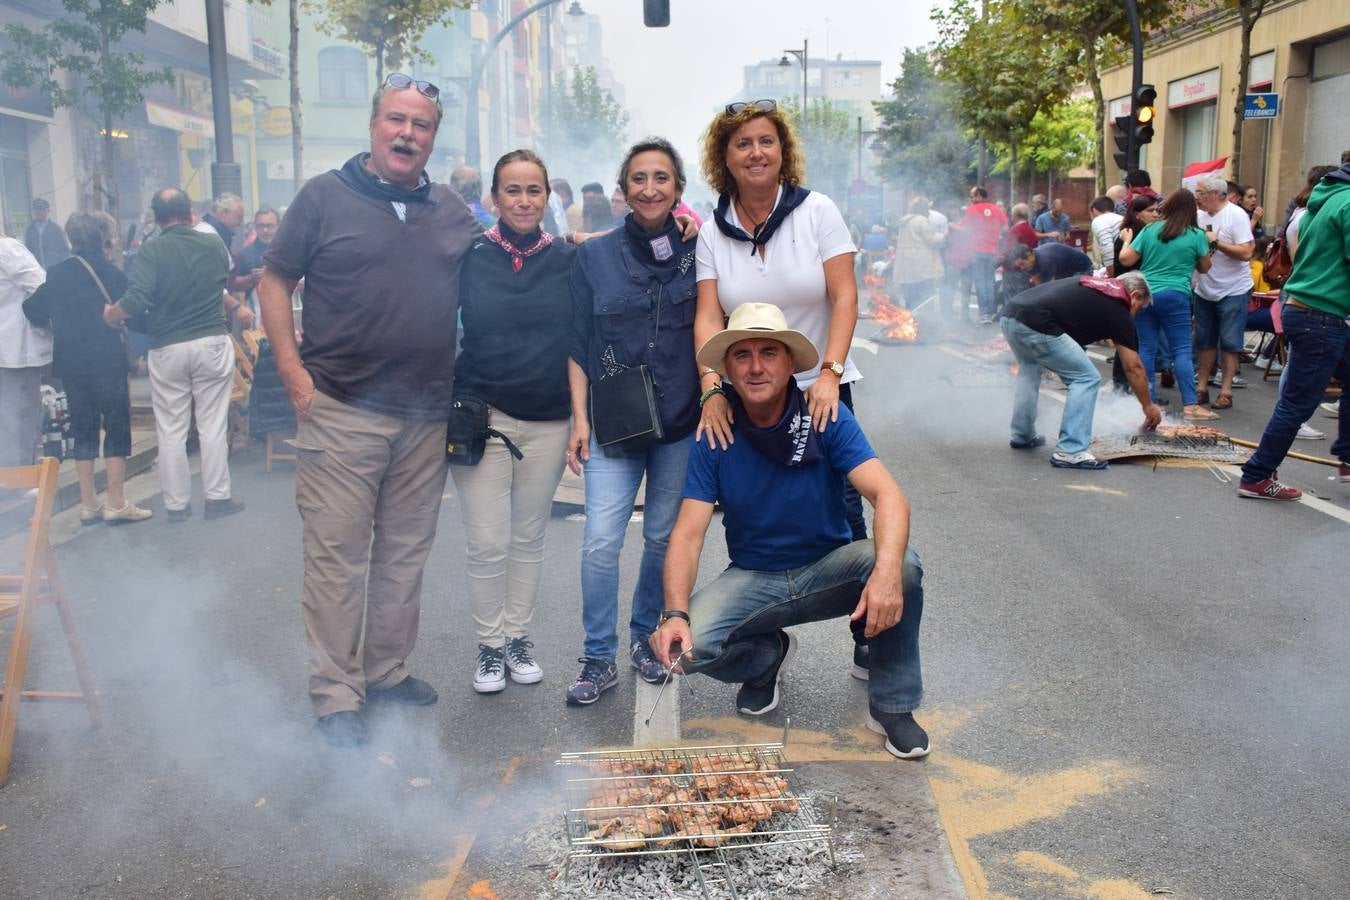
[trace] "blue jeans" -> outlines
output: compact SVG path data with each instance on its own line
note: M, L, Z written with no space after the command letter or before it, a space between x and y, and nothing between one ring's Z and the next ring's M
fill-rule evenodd
M854 540L861 540L867 538L867 529L861 496L849 481L845 480L844 487L844 498L847 520ZM844 404L852 414L856 412L850 383L840 385L840 402Z
M1316 409L1333 375L1344 384L1350 384L1350 328L1344 320L1329 313L1293 306L1285 303L1282 313L1282 324L1285 337L1291 349L1282 379L1280 395L1256 451L1242 469L1242 481L1252 483L1271 477L1287 454L1295 439L1300 425L1308 420ZM1330 452L1344 464L1350 464L1350 418L1343 410L1338 420L1338 436Z
M730 683L760 683L777 663L782 648L776 632L788 626L848 616L853 612L875 564L875 548L872 539L845 544L811 565L780 572L752 571L729 566L712 582L697 590L691 598L693 661L686 669ZM922 564L916 551L906 549L902 574L904 606L901 622L870 639L869 699L871 706L885 713L910 712L919 706L923 691L918 637L923 608Z
M637 492L645 473L647 479L643 516L644 545L630 616L630 642L643 641L656 629L663 606L663 570L668 541L682 501L688 456L693 443L693 435L670 444L654 444L634 456L606 456L592 436L589 459L584 463L586 516L581 559L582 616L585 635L584 656L612 660L617 654L619 559Z
M1018 362L1019 368L1015 384L1011 434L1013 441L1028 442L1035 437L1039 390L1043 368L1052 371L1064 381L1068 389L1056 450L1069 454L1085 451L1090 443L1100 375L1082 347L1066 334L1052 336L1037 331L1010 317L1001 319L1002 330Z
M1138 312L1134 318L1139 341L1139 354L1144 367L1152 400L1156 402L1158 398L1155 381L1155 366L1164 340L1169 346L1171 367L1176 377L1184 406L1198 403L1192 352L1191 321L1191 307L1189 293L1173 290L1163 290L1154 294L1152 303Z
M993 316L995 311L995 283L994 278L999 259L996 254L984 253L973 253L971 261L971 274L976 293L979 311L982 316Z

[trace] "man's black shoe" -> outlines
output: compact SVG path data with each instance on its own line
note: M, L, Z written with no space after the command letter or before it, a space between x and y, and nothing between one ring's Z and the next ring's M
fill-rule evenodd
M167 521L175 523L185 521L191 517L192 513L191 506L189 505L179 510L170 509L166 509Z
M373 703L387 701L422 706L431 705L437 702L438 695L435 689L424 680L412 676L408 676L397 684L387 689L372 689L367 692L367 701Z
M360 714L354 711L343 711L320 717L317 722L317 728L328 744L334 747L347 748L364 746L368 741L368 733L366 724Z
M927 733L914 719L912 713L883 713L869 706L867 726L869 730L886 736L885 749L894 756L904 759L917 759L928 755L930 751L930 742Z
M207 499L205 503L204 518L208 520L222 518L242 511L246 508L244 502L231 498L219 500Z
M790 633L780 630L778 635L783 648L778 663L759 684L744 683L737 693L737 709L745 715L760 716L768 713L777 707L780 697L779 685L783 672L796 650L797 642L795 636Z
M853 666L851 672L853 678L867 682L870 678L870 649L867 643L855 643L853 654Z

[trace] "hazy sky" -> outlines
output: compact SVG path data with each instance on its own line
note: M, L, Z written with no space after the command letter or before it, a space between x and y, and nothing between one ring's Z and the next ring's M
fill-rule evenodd
M743 65L780 56L785 47L801 48L803 38L809 40L812 58L835 57L881 60L883 86L898 76L902 48L921 45L937 37L928 15L933 0L672 0L672 23L668 28L650 29L643 27L641 0L580 0L584 9L601 17L605 52L617 79L624 85L630 117L629 137L633 139L653 132L671 138L685 156L693 184L698 163L697 140L716 109L740 89Z

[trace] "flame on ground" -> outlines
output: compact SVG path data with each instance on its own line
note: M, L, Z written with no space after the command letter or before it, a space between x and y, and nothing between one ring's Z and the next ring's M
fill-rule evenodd
M917 341L919 333L917 320L909 310L892 303L885 287L885 280L876 276L869 275L864 277L864 285L870 299L870 306L872 318L886 327L881 334L885 339L908 342Z

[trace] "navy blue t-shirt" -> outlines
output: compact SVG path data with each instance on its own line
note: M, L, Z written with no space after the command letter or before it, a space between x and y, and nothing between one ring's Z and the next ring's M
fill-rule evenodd
M1084 253L1071 246L1054 242L1039 245L1035 250L1036 262L1032 272L1040 277L1042 283L1078 275L1091 274L1092 267L1090 258Z
M729 556L733 565L748 570L779 572L811 564L852 540L844 505L844 483L847 473L876 455L852 414L841 403L838 421L829 424L825 432L816 434L822 455L817 463L796 467L787 467L761 454L742 434L750 425L737 420L732 433L739 437L725 452L702 441L695 444L689 458L684 496L689 499L721 504Z

